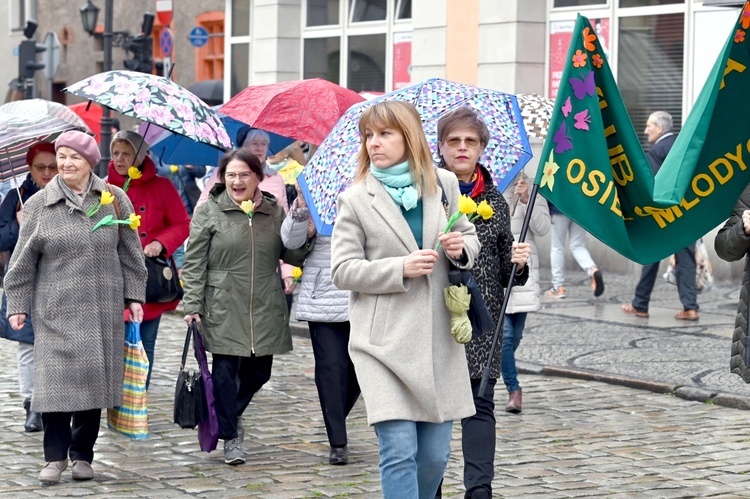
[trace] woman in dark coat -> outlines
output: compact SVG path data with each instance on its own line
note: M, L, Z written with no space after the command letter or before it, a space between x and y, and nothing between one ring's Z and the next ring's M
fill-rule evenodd
M39 480L46 483L58 483L71 458L73 462L72 476L74 480L90 480L94 474L91 466L101 418L101 409L121 405L123 400L123 349L125 334L122 309L128 308L135 322L143 319L146 271L138 234L126 225L121 230L119 225L94 228L107 214L119 219L114 203L101 204L105 192L113 195L123 217L135 226L132 204L121 189L109 185L92 173L92 167L100 162L99 150L94 138L84 133L71 130L60 135L55 143L59 173L47 186L27 201L18 241L5 281L8 304L7 315L12 328L20 331L29 315L33 318L35 338L35 375L31 409L42 414L44 430L44 455L46 464L39 474ZM88 216L87 211L96 206L101 206L95 216Z
M46 142L38 142L29 148L26 157L29 173L20 187L10 191L0 206L0 252L7 252L8 260L17 243L19 230L23 215L23 205L30 197L48 184L57 173L54 144ZM23 405L26 413L24 428L26 432L42 431L41 414L31 411L30 407L33 390L34 362L34 336L30 318L21 330L16 331L9 327L5 313L7 309L7 299L3 293L0 317L0 336L18 342L18 349L17 353L20 391L24 401Z
M496 188L489 172L478 161L489 140L489 133L483 121L469 107L461 107L443 116L438 123L438 145L442 166L456 174L461 194L469 196L478 204L485 201L494 209L494 215L486 221L481 217L474 221L481 248L472 270L481 290L483 298L496 323L499 319L504 293L504 284L514 277L514 284L525 285L529 272L529 265L520 265L516 276L511 276L512 264L511 257L514 252L523 252L522 262L526 263L531 251L529 243L518 243L514 251L509 208L503 196ZM478 395L483 369L487 363L492 341L492 334L486 334L469 342L466 349L476 414L462 420L462 446L464 461L464 482L467 498L489 498L493 495L491 486L494 475L495 433L494 398L494 387L500 375L501 349L497 348L491 364L491 374L483 398ZM515 392L520 400L520 389Z
M748 332L748 308L750 304L750 257L748 253L750 249L750 183L742 192L733 209L732 215L720 230L714 241L715 249L719 257L727 261L733 262L745 258L745 265L736 318L731 350L730 366L731 372L741 376L746 383L750 383L750 352L746 352Z

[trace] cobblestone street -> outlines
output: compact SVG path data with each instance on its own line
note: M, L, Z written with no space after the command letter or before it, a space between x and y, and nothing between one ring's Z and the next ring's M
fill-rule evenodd
M36 478L42 462L41 434L24 434L22 401L17 393L15 345L6 341L0 353L0 361L6 366L0 379L1 443L0 494L4 497L256 497L279 498L326 497L380 497L376 438L366 423L363 404L360 400L349 420L350 465L336 468L327 464L328 447L313 380L313 358L310 345L297 326L294 352L276 358L272 377L245 414L247 464L235 467L224 465L221 449L208 454L199 451L195 431L177 429L171 422L172 400L185 324L174 316L165 316L160 329L150 403L150 439L134 442L107 430L103 424L96 450L93 482L72 482L69 468L58 485L41 486ZM750 464L745 462L750 440L743 423L750 415L747 411L649 391L588 380L536 374L521 374L525 405L522 415L510 415L501 410L506 398L501 389L496 396L498 410L495 496L502 497L750 497ZM729 356L727 334L703 334L703 308L700 324L676 330L661 326L626 325L634 319L607 314L595 319L572 319L572 308L611 310L619 294L612 278L602 303L589 303L585 287L574 288L569 299L530 317L519 357L530 370L557 366L564 375L564 367L636 376L639 359L650 365L648 356L636 355L627 363L599 360L615 347L627 352L630 334L677 336L688 334L705 341L684 348L694 352L684 371L726 371L726 365L712 358ZM445 496L463 497L459 425L454 430L453 452L443 491ZM728 287L712 291L722 330L731 329L735 291ZM665 366L662 373L644 368L642 379L665 382L683 372L664 361L652 364ZM665 358L681 355L679 348L669 352L669 341L655 349ZM676 298L674 288L657 289L665 303ZM602 351L584 363L575 350ZM727 347L725 351L711 352L713 340ZM731 383L740 396L745 383ZM656 309L650 321L659 320Z

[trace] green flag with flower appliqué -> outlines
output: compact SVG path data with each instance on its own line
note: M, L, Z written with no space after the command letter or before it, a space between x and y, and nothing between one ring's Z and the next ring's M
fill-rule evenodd
M750 2L747 2L676 141L658 173L654 175L622 100L603 51L587 18L578 16L535 183L539 184L539 192L565 214L607 245L628 258L642 264L658 261L688 246L728 218L739 195L750 180L750 30Z

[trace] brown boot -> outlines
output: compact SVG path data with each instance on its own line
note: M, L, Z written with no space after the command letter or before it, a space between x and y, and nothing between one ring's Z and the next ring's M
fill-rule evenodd
M517 414L522 412L522 390L519 386L519 389L515 391L509 393L509 399L507 403L505 408L506 412Z

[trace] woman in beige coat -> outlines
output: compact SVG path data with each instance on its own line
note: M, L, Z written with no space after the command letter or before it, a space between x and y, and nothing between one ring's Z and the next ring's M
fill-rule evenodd
M361 388L370 424L374 425L379 442L382 492L385 498L433 498L449 458L452 422L473 414L474 410L464 346L455 342L450 332L450 315L444 303L443 289L448 287L449 261L462 268L470 268L480 248L474 226L463 216L450 233L443 234L447 221L436 176L440 176L452 212L457 210L459 194L456 177L452 173L434 170L429 149L416 108L407 103L391 101L375 104L362 114L359 124L363 145L358 157L358 166L353 186L338 197L338 215L332 237L331 278L339 289L350 290L349 313L351 328L349 350Z

